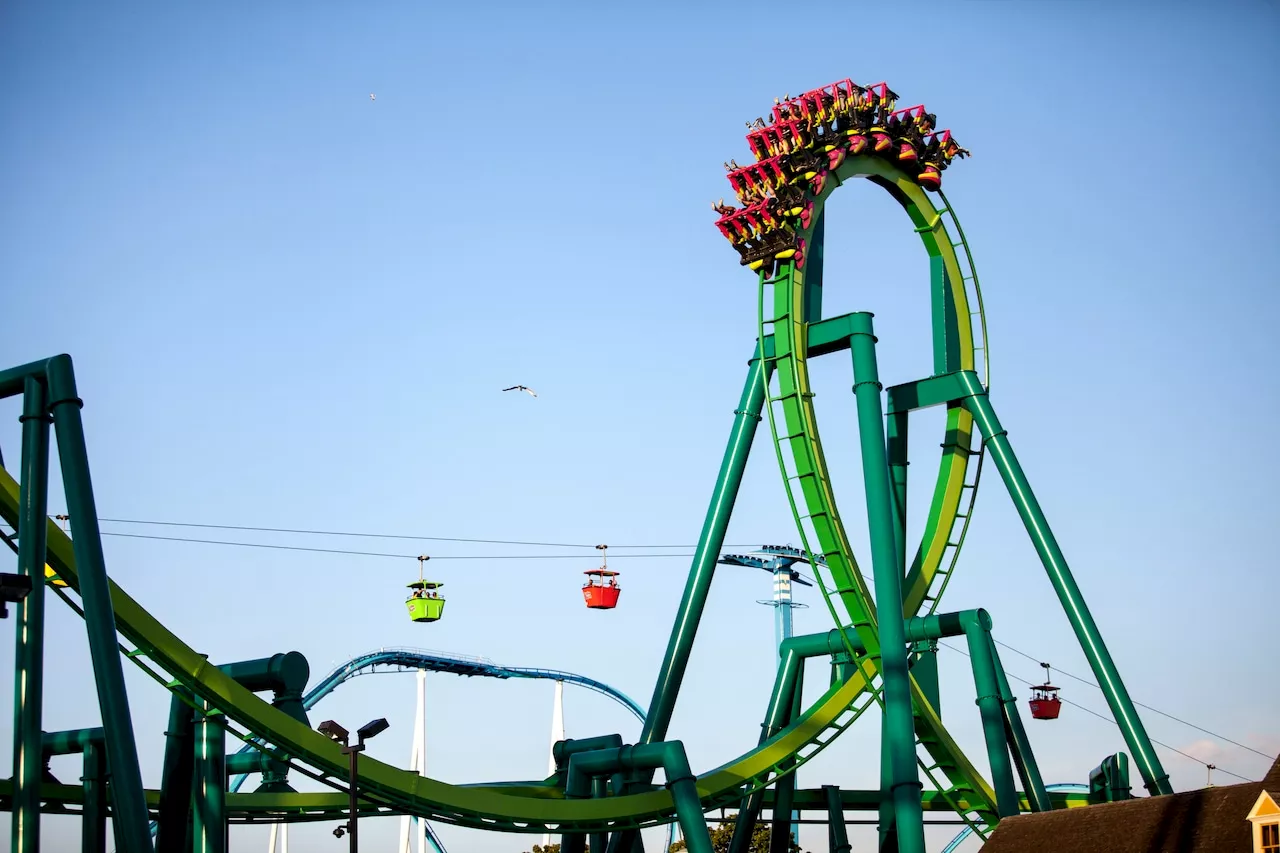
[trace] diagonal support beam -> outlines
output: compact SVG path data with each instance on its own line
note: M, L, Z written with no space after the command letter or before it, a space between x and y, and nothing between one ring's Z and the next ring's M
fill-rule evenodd
M972 413L1054 588L1143 777L1145 786L1152 795L1172 793L1172 787L1106 645L1013 450L1007 436L977 375L969 370L955 374L963 387L963 405Z

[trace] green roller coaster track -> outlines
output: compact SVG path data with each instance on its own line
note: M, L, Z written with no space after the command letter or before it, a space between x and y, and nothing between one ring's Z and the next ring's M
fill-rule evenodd
M987 734L993 769L1004 766L994 788L963 753L940 720L935 691L914 669L921 656L906 646L958 617L937 613L969 528L984 460L992 455L1153 795L1171 790L1151 744L987 397L989 377L985 319L973 258L947 196L930 194L890 161L869 155L845 157L815 196L808 227L799 232L809 257L787 259L759 277L757 341L719 475L639 742L635 747L589 751L567 763L568 778L590 764L598 775L626 771L596 796L567 793L564 773L542 780L459 785L442 782L367 757L360 761L358 784L364 808L488 830L565 834L566 839L611 832L610 852L627 853L636 829L688 818L690 790L702 811L764 802L763 789L789 798L797 770L870 709L880 710L887 743L878 802L883 822L897 826L899 850L923 850L911 840L921 809L953 811L981 833L1016 808L1050 808L1021 732L1006 684L991 684L983 724L997 726L1001 701L1011 749L1023 775L1027 799L1014 800L1001 733ZM14 851L39 850L39 809L88 805L76 787L42 785L34 757L40 748L44 570L46 561L81 602L50 586L83 613L89 635L112 779L112 811L123 850L149 849L146 821L159 809L160 793L142 787L120 661L140 666L212 722L307 774L340 786L348 782L348 760L338 744L244 686L166 628L106 575L71 359L60 356L0 372L0 397L23 395L21 483L0 467L0 517L19 531L19 569L36 583L29 598L18 606L20 694L15 711L15 775L0 797L14 812ZM692 780L672 778L684 748L665 737L755 430L766 419L795 523L806 552L823 557L813 565L847 665L810 708L789 713L786 667L780 667L764 735L755 747ZM821 318L824 203L841 184L859 177L887 190L905 210L929 257L933 336L933 376L882 391L875 368L871 314ZM876 589L867 587L841 518L817 425L808 359L847 350L853 358ZM906 542L906 442L909 411L945 404L946 422L940 465L919 544L908 562ZM342 813L340 794L294 792L223 794L227 819L316 820ZM51 430L56 435L69 511L78 522L74 541L46 515ZM657 758L667 761L667 788L650 785ZM795 642L837 657L836 646L810 637ZM903 621L882 618L875 603L887 600ZM916 766L937 790L920 794ZM964 622L979 633L991 627L985 616ZM704 831L689 849L709 851Z

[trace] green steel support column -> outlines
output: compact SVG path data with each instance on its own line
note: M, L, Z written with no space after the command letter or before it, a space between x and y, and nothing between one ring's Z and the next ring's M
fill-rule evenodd
M665 738L697 629L711 585L716 564L756 430L761 418L765 389L772 368L761 358L763 342L758 342L755 355L752 360L733 426L680 605L639 740L640 744L659 742Z
M669 741L660 743L638 745L573 754L569 762L565 792L567 798L582 798L590 796L592 778L624 771L665 769L666 787L671 793L687 848L692 853L714 853L696 787L696 778L690 769L682 741Z
M804 323L816 323L822 319L823 274L824 260L825 208L819 213L813 228L811 239L807 251L806 266L804 272L805 278L803 296L804 300L802 318Z
M933 639L916 642L914 651L917 656L915 661L911 668L911 672L937 715L941 718L940 690L937 659L937 642Z
M177 689L172 695L169 719L165 733L165 749L163 757L156 841L156 853L187 853L188 826L193 798L193 781L195 762L195 710L183 698L191 698L189 693Z
M638 742L642 744L661 742L665 738L701 616L709 593L719 555L764 403L765 387L772 373L772 366L762 358L763 342L757 342L726 449L667 648ZM640 844L637 830L625 830L615 834L609 849L618 853L629 853ZM650 772L643 781L653 778Z
M899 563L898 572L905 577L907 569L906 562L907 541L906 536L908 469L908 434L909 412L904 411L888 414L888 436L887 440L888 458L893 494L893 514L896 550Z
M990 654L990 630L993 623L986 611L981 609L975 612L965 611L964 631L970 654L977 696L975 703L979 708L997 801L998 812L1001 818L1019 814L1019 798L1014 781L1005 734L1001 697L993 661Z
M1019 713L1016 700L1002 666L993 636L988 634L988 642L1001 697L1006 735L1015 765L1032 811L1037 812L1052 810L1053 806L1044 784Z
M851 342L855 378L854 391L856 399L874 577L875 601L878 619L885 712L882 743L887 744L898 853L925 853L923 813L915 747L915 734L903 614L902 578L897 556L883 412L871 313L853 314L854 331Z
M105 767L103 747L96 743L89 743L84 747L82 780L84 799L82 818L82 853L105 853L106 845L106 820L107 816L105 782Z
M606 832L601 831L590 834L589 846L591 850L597 853L604 853L606 849L608 836ZM607 793L606 789L607 781L604 777L598 777L592 781L592 796L595 798L604 798Z
M43 648L47 505L49 461L49 433L45 387L37 378L27 377L25 381L22 416L22 444L18 557L18 571L31 579L31 589L26 598L16 606L16 654L14 699L13 812L11 828L12 850L16 853L37 853L40 848L40 789L43 768L42 743Z
M850 853L851 845L848 839L844 818L843 804L841 798L840 790L837 786L823 785L828 807L829 845L830 853Z
M774 785L775 796L772 813L770 853L789 853L793 830L798 843L798 824L793 824L793 805L796 782L796 774L792 772L777 780ZM790 706L786 719L787 724L796 719L803 711L803 696L804 666L796 666ZM782 770L791 769L795 763L793 759L782 764Z
M801 672L806 658L845 652L839 629L834 629L826 633L796 636L784 641L779 649L780 663L758 742L762 744L789 724L799 701ZM750 847L751 838L763 804L764 793L761 789L745 798L739 810L730 842L728 853L747 853ZM865 652L855 632L849 632L848 637L856 652Z
M960 368L960 355L958 335L958 317L950 280L946 273L944 261L941 256L931 256L931 306L934 347L934 375L941 375Z
M80 592L106 741L107 762L110 769L113 825L127 853L151 850L148 815L122 667L117 644L116 630L80 411L82 404L77 392L70 356L59 354L46 363L50 410L53 416L68 512L76 524L73 548L80 584Z
M966 370L957 376L969 395L962 401L973 415L991 450L993 458L1087 658L1144 779L1144 784L1151 795L1173 793L1172 788L1145 729L1048 523L977 375Z
M226 784L224 716L206 704L196 724L196 740L194 808L194 853L227 853L227 821L225 801Z
M887 739L884 735L886 722L883 710L881 714L882 726L882 736L879 753L880 773L879 802L877 812L878 850L885 851L896 850L898 847L896 825L892 795L892 776Z

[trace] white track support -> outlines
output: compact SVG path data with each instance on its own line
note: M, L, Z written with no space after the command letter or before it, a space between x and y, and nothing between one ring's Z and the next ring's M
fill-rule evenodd
M556 770L556 764L554 754L554 747L557 742L565 739L565 731L563 705L564 682L558 679L555 683L555 693L549 750L548 775L554 774ZM542 846L547 848L552 842L550 833L543 836Z
M285 823L271 824L268 853L288 853L289 847L288 838L289 826ZM277 852L277 839L278 835L281 843Z
M425 739L426 717L425 707L427 670L419 669L417 673L417 700L414 718L414 729L409 770L416 770L420 776L426 776L426 743ZM401 817L400 841L398 847L399 853L411 853L411 835L417 835L417 853L428 853L427 830L426 820L405 815ZM411 833L411 827L417 831Z

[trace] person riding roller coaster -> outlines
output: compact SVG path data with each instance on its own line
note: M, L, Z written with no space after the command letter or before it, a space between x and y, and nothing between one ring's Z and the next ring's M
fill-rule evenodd
M936 124L936 116L931 113L923 113L922 115L910 117L906 120L898 122L897 134L894 138L897 148L897 160L904 162L914 162L918 161L925 144L925 138L933 131Z

